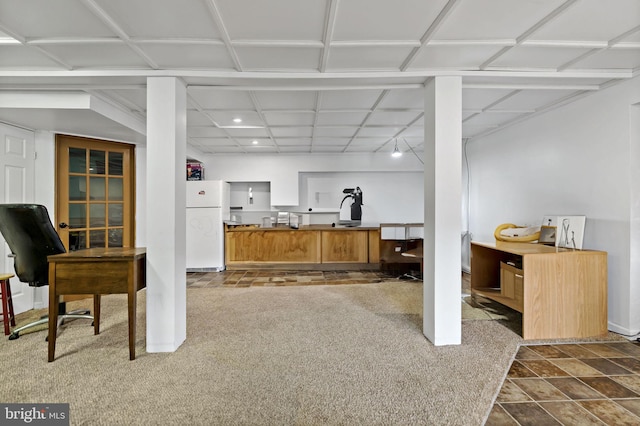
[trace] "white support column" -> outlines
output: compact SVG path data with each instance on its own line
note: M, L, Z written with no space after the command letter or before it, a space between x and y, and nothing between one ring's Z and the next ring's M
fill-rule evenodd
M147 223L146 231L147 249L147 336L146 340L147 352L174 352L186 338L186 241L185 237L186 215L186 87L179 79L172 77L152 77L147 79Z
M424 250L423 333L435 346L461 344L461 222L462 192L461 184L462 162L461 120L462 116L462 90L461 77L454 76L436 77L427 84L425 93L424 144L425 179L424 236Z

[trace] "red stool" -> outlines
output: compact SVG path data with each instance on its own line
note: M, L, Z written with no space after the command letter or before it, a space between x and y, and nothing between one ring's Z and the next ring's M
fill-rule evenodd
M0 293L2 304L2 315L4 326L4 331L5 335L9 335L11 333L9 324L15 327L15 321L14 312L11 293L10 283L9 279L15 276L12 274L0 274Z

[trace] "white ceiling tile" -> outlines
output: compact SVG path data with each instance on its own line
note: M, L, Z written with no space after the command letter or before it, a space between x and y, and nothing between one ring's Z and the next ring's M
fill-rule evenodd
M408 145L415 149L416 148L418 147L423 148L424 142L424 135L417 137L407 137L403 136L399 137L399 143L402 142L400 146L406 147L408 143Z
M373 70L379 70L398 71L406 58L414 48L401 46L372 46L350 47L341 46L331 48L327 65L327 71L333 71L356 70L362 71Z
M153 7L149 7L148 0L97 0L96 2L117 22L130 37L155 38L220 38L219 32L210 14L205 2L199 1L177 2L173 0L153 0Z
M347 90L345 91L330 91L322 93L321 104L321 110L327 110L348 108L351 109L362 109L367 110L371 109L381 94L383 90Z
M640 30L639 30L620 40L621 43L630 42L635 43L640 42Z
M240 137L240 138L244 137L249 138L264 138L268 137L268 132L266 128L253 128L249 129L233 128L224 129L230 136L235 137Z
M312 91L256 91L255 96L261 109L268 110L280 109L291 110L299 109L306 110L314 110L316 102L317 94Z
M366 124L369 125L407 125L418 117L422 113L413 111L374 111L370 116Z
M327 10L327 1L323 0L308 1L286 0L253 1L248 0L214 0L225 23L226 28L232 40L242 39L249 40L322 40L324 31L324 23Z
M463 109L470 110L479 110L483 109L502 98L512 93L514 90L502 89L464 89L462 95L462 103Z
M227 138L217 138L211 137L207 138L203 137L192 137L188 139L194 144L198 146L238 146L234 139Z
M489 67L496 68L540 68L555 69L591 50L587 48L546 47L522 46L516 46L511 49L491 63Z
M613 79L609 70L639 69L639 30L609 48L567 65L591 49L640 25L639 1L567 0L438 0L426 1L316 0L305 2L297 0L192 0L180 2L173 0L36 0L22 1L0 0L0 28L6 33L30 44L0 44L0 70L14 74L1 77L3 91L15 85L32 90L70 85L108 99L123 110L144 121L147 75L173 75L177 69L188 90L188 142L205 153L320 152L362 152L391 151L395 136L423 151L424 125L424 84L430 77L429 70L475 70L504 47L523 41L487 65L487 73L463 76L463 135L467 137L496 129L526 111L537 110L586 89L593 89ZM1 109L2 118L30 128L62 129L82 134L142 138L112 121L78 115ZM446 4L454 6L415 57L410 56ZM232 127L231 117L243 116L245 125L273 127L216 129L208 117ZM96 75L65 77L49 75L45 71L70 68L72 72L97 70ZM543 18L562 4L568 7L547 22ZM542 26L524 39L523 34L539 22ZM568 66L558 77L551 74L555 68ZM44 70L37 78L21 71ZM535 70L546 72L543 77L535 77ZM407 72L397 72L407 62ZM527 77L520 77L520 71L529 71ZM344 74L330 76L327 70ZM474 115L490 106L489 112ZM237 55L237 64L228 49ZM253 146L253 138L263 143ZM321 58L327 61L321 71Z
M462 113L462 119L463 121L470 117L470 116L475 114L478 112L476 111L463 110Z
M279 151L285 153L308 153L310 150L311 145L304 146L300 145L301 146L281 146L279 147Z
M342 152L344 147L341 145L314 145L312 148L312 152L333 153L338 153Z
M420 40L447 0L428 1L402 0L375 2L369 0L351 0L339 2L333 36L334 40Z
M310 126L314 124L315 117L315 113L311 112L285 112L263 111L267 124L271 126L289 126L293 125L300 126Z
M640 14L640 3L636 0L617 0L613 1L591 0L582 0L575 3L564 12L549 22L531 36L530 40L562 40L585 41L608 41L622 34L638 25Z
M194 87L188 87L188 93L202 108L209 109L222 109L245 110L250 110L255 109L248 91L241 91L222 90L213 88L201 87Z
M386 95L379 104L378 108L382 109L387 108L416 108L422 110L424 109L425 97L425 93L424 89L394 89L388 91Z
M544 90L538 89L536 90L523 90L495 105L492 109L499 110L534 110L537 108L552 104L557 101L574 93L576 91L564 90Z
M258 146L262 147L267 146L273 147L275 143L271 140L267 138L235 138L236 141L242 146ZM254 144L254 140L255 141L259 142L256 144Z
M159 66L163 68L182 69L204 69L233 70L235 66L225 47L221 45L195 44L188 45L178 44L156 43L144 43L139 45L142 50L146 54Z
M388 142L389 138L361 137L363 138L357 138L353 140L350 144L350 146L365 147L369 147L374 149L378 147L387 142Z
M344 152L349 153L367 153L371 152L378 147L368 146L359 146L351 144L347 146L346 146L344 150Z
M313 145L316 146L329 146L327 145L335 146L337 145L344 146L350 142L351 138L329 137L317 137L313 139Z
M577 84L582 85L593 85L597 86L606 82L610 79L609 77L599 78L591 74L585 77L577 76L569 80L562 78L561 79L536 77L510 77L506 76L494 77L489 77L473 76L465 77L463 81L463 98L467 90L465 87L471 85L478 86L487 85L492 87L505 85L524 86L553 86L562 87L568 84L573 85ZM473 90L477 89L476 86Z
M0 45L0 67L8 69L23 69L26 67L33 69L60 69L62 66L45 55L35 49L26 49L18 45Z
M358 134L358 136L369 137L385 137L389 138L394 136L404 129L401 127L363 127Z
M272 133L276 138L281 137L306 137L308 138L312 136L313 127L272 127L271 129Z
M352 137L355 133L357 131L357 127L345 126L338 127L316 127L314 131L314 137Z
M187 126L208 126L212 125L211 119L206 116L200 112L196 110L187 110Z
M501 46L483 45L464 46L456 45L438 45L436 46L428 46L421 50L410 65L408 70L422 69L427 68L449 68L478 69L479 65L483 63L490 58L502 48Z
M214 110L216 111L207 110L206 113L211 116L218 125L225 128L230 127L257 126L266 126L257 112L253 111L247 111L240 113L230 111L226 111ZM238 123L234 122L234 119L239 119L243 121Z
M245 151L243 147L233 146L219 146L209 152L214 153L235 154L237 154L244 153Z
M189 137L193 138L206 137L204 138L215 137L227 137L227 133L223 130L215 127L205 126L188 126L188 133Z
M46 45L46 50L75 68L95 68L104 67L104 58L108 56L110 68L122 67L127 68L150 68L144 59L123 43L113 44L82 44L70 44Z
M632 70L640 68L640 49L607 49L599 52L575 63L566 69L601 69L605 68L612 69L625 69Z
M462 137L465 138L471 138L481 134L482 133L486 131L492 130L496 128L495 126L464 126L463 124L462 131Z
M124 99L128 102L142 110L146 110L146 98L147 92L145 87L144 89L140 89L120 90L118 89L108 90L107 93L113 93L118 98Z
M564 2L562 0L460 0L447 18L434 34L433 39L441 40L506 39L515 39Z
M242 70L246 71L277 70L289 69L295 71L315 71L319 69L319 64L321 56L321 50L316 47L239 47L235 48Z
M318 114L317 125L321 126L324 125L350 125L359 126L364 120L368 113L364 112L332 112L322 111Z
M242 146L242 148L246 150L249 153L273 153L277 152L277 149L275 145L268 146L266 145L249 145L247 146Z
M413 138L417 138L424 139L424 128L421 126L413 126L411 127L406 129L401 133L401 137L409 138L409 137Z
M1 1L0 23L16 32L22 36L29 38L72 37L115 37L114 33L81 2L74 0L32 0L28 1Z
M520 113L510 113L506 112L502 113L490 112L486 112L484 113L480 113L475 115L463 123L466 125L499 125L503 123L507 122L523 115Z
M310 138L287 138L281 137L276 139L277 144L281 147L288 146L306 146L311 145L312 139Z

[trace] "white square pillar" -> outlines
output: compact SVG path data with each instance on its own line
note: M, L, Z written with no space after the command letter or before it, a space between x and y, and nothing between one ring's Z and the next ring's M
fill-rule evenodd
M186 218L186 87L179 79L172 77L149 77L147 81L147 223L146 231L147 249L147 325L146 346L147 352L174 352L186 338L186 240L185 236Z
M461 122L462 116L462 87L461 76L443 76L432 79L425 87L424 144L425 205L424 210L424 248L423 333L435 345L461 344L461 224L462 190L461 186L462 158Z

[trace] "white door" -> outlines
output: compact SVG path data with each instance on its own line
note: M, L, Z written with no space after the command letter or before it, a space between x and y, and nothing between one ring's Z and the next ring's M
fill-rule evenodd
M34 199L35 162L34 133L26 130L6 125L0 123L0 203L32 203ZM18 313L33 309L34 305L34 289L27 284L20 282L16 277L10 280L13 299L14 313ZM14 267L13 260L8 257L10 251L0 234L0 272L14 273Z

